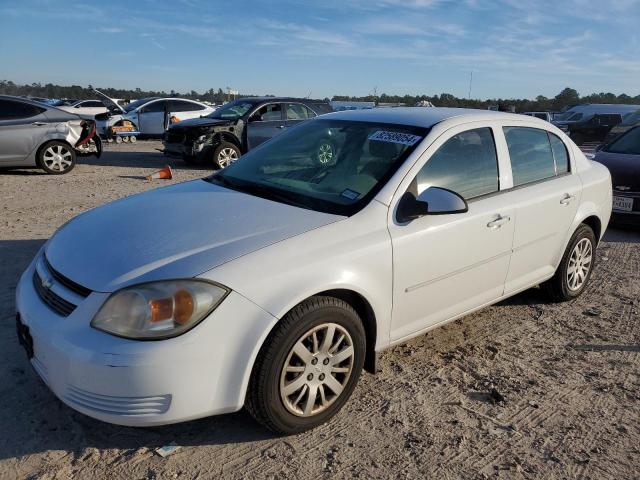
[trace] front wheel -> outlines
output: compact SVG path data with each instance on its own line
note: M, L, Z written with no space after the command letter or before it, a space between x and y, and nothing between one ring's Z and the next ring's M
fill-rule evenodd
M333 297L318 296L310 298L296 307L283 318L266 340L256 360L249 384L246 406L255 419L269 429L280 434L292 434L311 429L326 422L338 412L348 399L356 385L363 366L366 346L364 329L360 318L349 304Z
M241 151L235 144L228 142L223 141L215 148L213 153L214 165L221 169L226 167L233 163L239 159L241 155Z
M330 141L325 139L320 142L317 147L315 156L318 163L322 165L330 165L335 163L336 151L334 144Z
M593 230L587 225L581 224L576 230L570 240L560 263L553 277L540 286L553 301L566 301L577 297L584 291L592 273L595 261L595 255L596 239Z
M76 154L74 149L64 142L56 141L51 141L42 146L38 154L38 160L39 166L49 174L65 174L69 172L75 167L76 161Z

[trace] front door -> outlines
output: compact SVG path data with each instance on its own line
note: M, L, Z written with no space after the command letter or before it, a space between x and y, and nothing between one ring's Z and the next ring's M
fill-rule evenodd
M165 128L165 110L168 106L166 100L158 100L141 107L138 113L138 125L140 133L147 135L160 135L164 134Z
M284 113L281 103L271 103L263 106L256 110L248 119L247 136L248 149L254 148L264 142L276 136L286 128Z
M426 215L407 224L398 223L394 217L389 226L392 241L394 277L392 325L390 335L392 342L409 337L447 320L493 301L502 295L510 258L514 228L514 207L505 204L500 192L498 162L492 128L474 128L461 126L446 134L434 144L435 151L413 177L407 189L417 196L425 189L431 186L443 187L457 192L468 201L468 212L444 215ZM400 198L404 191L398 191L395 198Z

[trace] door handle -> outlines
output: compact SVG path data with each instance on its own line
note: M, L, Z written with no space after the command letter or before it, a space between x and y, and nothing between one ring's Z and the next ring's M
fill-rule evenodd
M281 125L276 128L283 129L287 127L285 125Z
M506 216L498 215L497 218L487 224L487 227L493 229L500 229L503 224L507 223L511 220L510 216Z
M567 193L565 193L563 197L560 201L560 204L565 205L566 205L570 204L574 197L574 196Z
M36 126L42 126L46 125L46 122L44 122L34 121L36 122L32 122L31 125Z

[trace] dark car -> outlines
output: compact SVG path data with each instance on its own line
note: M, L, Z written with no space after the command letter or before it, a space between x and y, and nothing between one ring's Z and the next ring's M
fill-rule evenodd
M613 206L614 220L619 222L640 224L640 126L636 126L621 135L601 148L596 154L594 160L603 164L610 170L613 188Z
M603 141L611 129L622 122L622 114L618 113L598 113L584 118L576 122L567 123L567 128L569 136L575 143L579 145L585 142L599 141Z
M244 153L279 134L286 129L303 121L333 111L327 101L306 99L274 97L252 97L239 99L224 105L208 115L179 122L170 126L165 134L164 141L164 153L169 156L180 157L190 164L205 163L222 169L236 160ZM330 144L319 146L319 156L328 162L334 154Z

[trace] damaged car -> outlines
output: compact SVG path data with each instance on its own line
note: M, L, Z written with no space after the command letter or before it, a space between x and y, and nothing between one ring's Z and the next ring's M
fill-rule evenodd
M168 128L164 140L164 153L168 156L182 158L187 164L210 164L217 168L223 168L234 162L243 154L287 129L304 121L332 111L331 105L327 101L293 98L271 97L250 97L236 100L228 103L208 115L175 123ZM317 155L319 163L329 163L335 155L334 143L328 140L318 145Z
M98 123L98 130L101 135L107 138L111 136L111 130L115 127L123 126L127 122L133 125L133 130L147 136L162 136L165 132L166 127L169 123L187 119L196 118L207 115L213 112L214 108L201 102L182 98L174 98L152 97L136 100L123 107L96 89L92 90L100 97L109 111L95 116Z
M74 168L78 156L101 155L102 147L100 139L96 132L95 121L81 118L77 115L24 98L0 95L0 167L38 167L50 174L66 174Z

